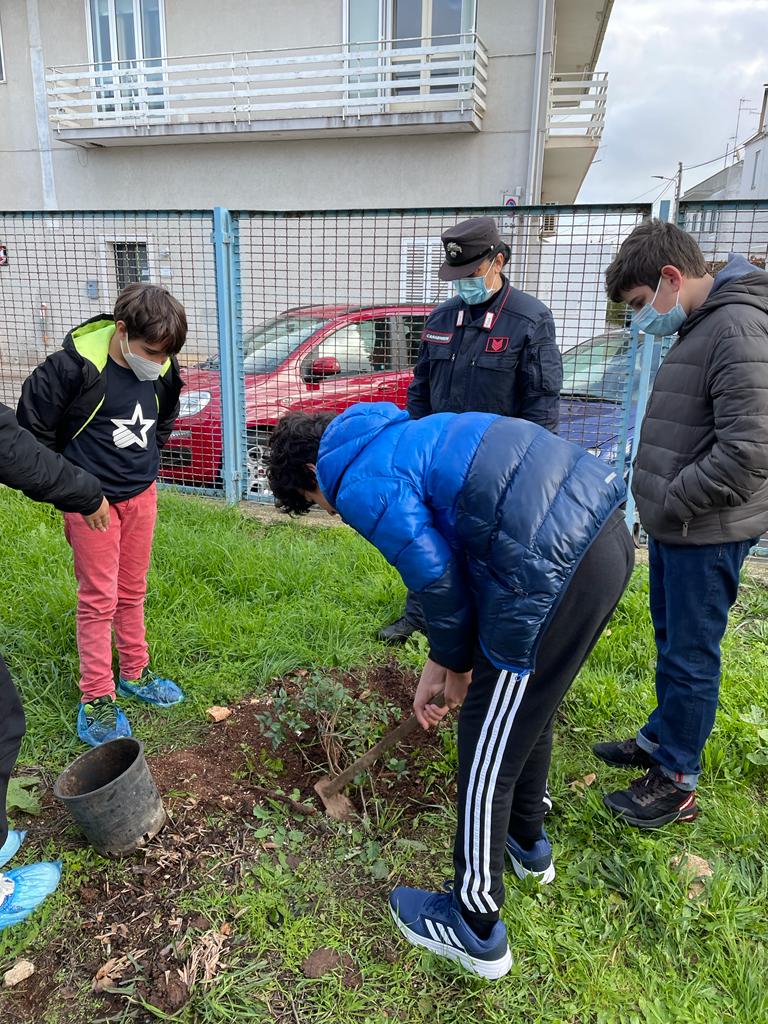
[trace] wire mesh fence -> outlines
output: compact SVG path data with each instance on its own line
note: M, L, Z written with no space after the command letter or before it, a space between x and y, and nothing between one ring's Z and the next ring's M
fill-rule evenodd
M513 287L533 293L552 309L564 364L560 433L611 462L623 462L637 391L636 343L626 327L625 310L608 306L602 284L604 271L624 237L650 212L647 206L567 207L316 212L301 214L249 212L226 214L226 228L217 229L213 211L18 213L0 214L0 401L15 407L25 376L60 346L67 333L93 316L110 313L119 290L135 280L165 285L185 305L191 330L179 360L186 383L177 427L162 453L161 478L165 483L268 499L263 458L273 424L289 408L342 410L356 401L392 401L404 408L427 317L437 304L450 296L452 286L440 281L437 273L443 258L442 232L464 218L491 215L511 253L505 272ZM502 354L497 366L507 368L515 353ZM493 371L478 365L476 374Z
M552 309L559 347L565 352L560 433L614 463L624 458L633 397L638 392L635 371L636 343L627 328L625 310L608 306L603 287L603 274L624 238L651 210L646 206L310 212L301 214L241 212L238 216L243 348L242 376L248 491L250 497L267 496L264 457L270 429L286 408L340 411L357 401L391 401L405 408L413 366L421 349L425 321L437 304L452 296L452 285L439 280L438 271L444 257L441 234L459 221L476 216L491 216L512 253L505 271L513 287L531 292ZM482 375L508 369L511 388L518 352L509 349L471 368L482 388ZM461 342L457 334L448 349Z
M766 269L768 258L768 199L756 200L693 202L681 202L678 214L678 224L695 238L701 249L712 273L716 273L725 266L730 254L735 253L742 255L760 269Z
M149 281L167 287L186 307L190 336L179 358L186 384L174 433L162 453L161 478L167 484L266 500L265 454L271 428L285 411L294 408L340 411L357 401L392 401L404 408L429 313L451 294L452 285L439 281L443 231L469 216L492 216L511 254L504 272L513 287L533 294L552 309L564 369L559 433L625 471L639 428L646 392L669 342L662 342L646 353L629 327L626 309L607 302L603 286L604 272L625 237L651 212L647 205L617 206L292 212L223 211L30 213L0 214L0 401L15 407L24 379L38 363L60 348L66 333L89 318L110 312L119 291L131 281ZM682 203L679 222L695 235L714 271L736 250L763 267L768 253L768 201L748 203ZM517 355L501 351L496 367L509 369ZM472 367L481 382L492 366Z
M0 267L0 402L15 408L24 379L41 361L61 349L65 336L87 320L104 315L111 316L117 294L130 282L147 281L166 286L186 308L190 332L179 358L183 374L217 355L217 302L211 212L0 213L0 241L3 255ZM177 456L170 452L163 457L163 474L178 483L193 482L185 465L172 462ZM218 424L212 422L203 446L208 450L220 444ZM183 395L182 411L187 411Z

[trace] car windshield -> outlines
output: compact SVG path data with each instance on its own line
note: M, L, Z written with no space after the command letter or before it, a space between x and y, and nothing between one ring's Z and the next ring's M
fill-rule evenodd
M612 335L602 335L582 343L563 354L563 384L561 393L564 395L609 402L623 402L627 390L628 360L631 339L628 331Z
M243 370L246 374L265 374L275 371L285 359L328 321L310 317L283 315L245 334ZM215 356L204 364L204 369L219 369L219 359Z

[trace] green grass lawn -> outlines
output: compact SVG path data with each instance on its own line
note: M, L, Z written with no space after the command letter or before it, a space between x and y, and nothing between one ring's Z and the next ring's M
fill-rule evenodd
M396 883L437 884L449 873L453 810L444 790L456 756L450 730L429 757L412 757L406 769L424 779L428 798L417 817L403 818L396 787L379 797L369 816L350 826L290 820L269 804L254 815L254 829L277 836L276 849L255 858L235 884L213 864L179 900L179 913L200 913L215 925L231 921L239 939L212 983L197 985L188 1004L172 1017L128 1001L114 1021L176 1020L191 1023L282 1021L304 1024L405 1021L552 1024L763 1024L768 1021L768 906L766 768L749 760L761 746L758 709L768 709L768 589L756 578L746 579L725 644L724 681L717 724L707 749L700 798L703 813L695 823L652 834L621 828L603 810L600 794L628 777L597 763L588 748L598 738L629 735L650 705L654 648L647 611L647 572L641 567L610 626L562 707L550 783L557 810L547 825L556 851L557 881L542 891L509 878L504 914L516 963L510 976L496 984L482 984L411 948L396 937L386 911L386 893ZM204 730L203 709L268 689L270 678L299 667L358 667L387 654L374 640L376 627L400 611L404 591L399 579L373 549L345 529L320 530L291 522L268 526L209 502L163 493L147 606L148 632L155 666L183 684L190 700L168 714L134 713L131 721L151 752L189 744ZM29 726L20 761L54 773L82 749L74 737L77 667L74 637L75 586L58 514L0 490L0 549L3 565L0 647L23 694ZM30 922L0 935L0 974L24 954L34 961L57 935L83 942L77 887L107 871L116 887L129 869L72 846L66 853L63 887ZM107 1019L88 990L90 978L71 977L64 963L37 1024L70 1024ZM314 980L303 975L301 963L318 946L351 955L363 982L347 987L340 969ZM714 873L699 896L692 896L670 862L682 852L706 858ZM598 778L587 788L569 785L594 771ZM401 658L415 665L419 650L411 646ZM52 839L44 853L57 853Z

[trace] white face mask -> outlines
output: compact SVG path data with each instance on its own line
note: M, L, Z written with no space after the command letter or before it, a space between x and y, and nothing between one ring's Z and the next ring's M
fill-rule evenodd
M128 365L134 373L138 380L143 381L154 381L159 379L163 364L158 363L153 360L137 355L130 350L128 343L127 335L120 340L121 352Z

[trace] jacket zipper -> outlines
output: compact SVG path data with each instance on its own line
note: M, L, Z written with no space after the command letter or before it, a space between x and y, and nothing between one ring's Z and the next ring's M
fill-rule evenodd
M450 369L448 381L448 400L450 404L452 392L452 384L455 366L456 352L452 352L450 359Z
M682 537L685 538L688 536L689 526L689 520L683 522L682 529Z

